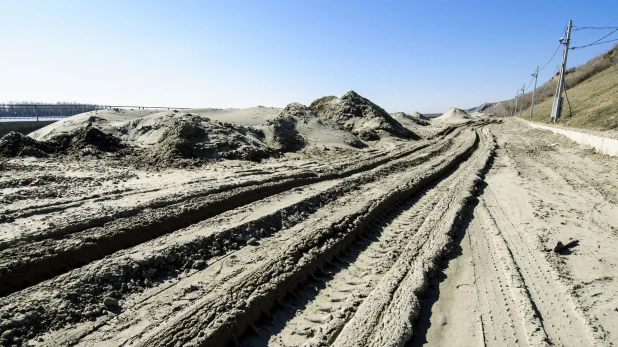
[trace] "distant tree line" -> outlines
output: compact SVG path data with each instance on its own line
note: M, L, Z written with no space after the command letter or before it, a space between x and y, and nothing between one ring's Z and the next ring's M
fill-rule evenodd
M64 102L58 102L53 104L38 102L10 102L6 103L0 103L0 118L35 118L38 116L39 119L44 118L63 118L72 116L81 113L104 109L105 106L93 104L87 104Z

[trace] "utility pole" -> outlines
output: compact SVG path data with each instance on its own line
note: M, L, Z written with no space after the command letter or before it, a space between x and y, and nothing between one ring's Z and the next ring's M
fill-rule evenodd
M571 30L572 26L572 20L569 20L568 25L566 36L566 39L560 38L559 40L564 46L563 60L561 65L559 78L553 105L552 110L552 120L554 123L557 122L560 117L561 113L562 99L562 94L564 86L564 74L565 74L567 58L570 41Z
M539 67L537 66L536 72L531 75L535 78L535 84L532 97L530 115L530 119L532 119L533 113L534 104L536 89L537 84L538 74Z
M521 90L522 92L521 97L520 112L520 116L519 114L520 118L522 116L523 106L524 97L525 87L525 82Z
M517 106L519 103L519 89L517 89L517 93L515 93L515 100L512 101L515 101L515 108L513 108L513 112L512 116L514 116L517 112Z

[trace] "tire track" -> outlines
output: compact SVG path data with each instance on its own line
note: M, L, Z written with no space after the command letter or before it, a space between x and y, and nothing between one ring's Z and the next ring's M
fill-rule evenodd
M538 312L550 343L562 345L590 345L594 340L585 319L576 310L565 290L553 276L551 270L537 250L530 246L529 242L525 240L522 232L510 222L498 200L490 189L486 189L484 196L489 214L506 242L511 252L513 260L516 264L522 276L523 281Z
M425 220L421 228L409 242L397 260L370 295L365 299L349 322L345 325L333 344L335 346L363 345L378 346L401 346L410 338L413 330L412 325L418 314L420 307L419 295L424 291L428 281L428 274L435 270L438 261L448 250L448 246L452 239L450 235L459 223L460 216L469 199L472 198L481 175L494 151L495 143L492 136L490 141L486 141L480 156L467 167L467 175L453 184L451 194L446 194L438 203L436 207Z
M29 307L43 306L42 310L37 308L37 318L19 328L22 332L36 335L43 329L61 328L65 323L78 323L75 318L81 316L80 312L91 312L81 317L96 318L101 313L100 304L104 296L115 291L125 292L125 284L129 284L129 293L135 288L139 289L149 285L136 283L135 279L142 278L132 271L136 269L150 274L151 266L175 267L176 271L184 271L192 268L191 263L185 261L194 259L198 261L208 259L206 250L212 249L212 244L217 244L239 235L246 237L247 232L259 231L263 229L243 227L219 240L197 238L196 249L188 248L186 252L168 253L162 249L150 260L139 259L137 263L124 261L121 255L93 263L76 271L41 284L1 300L7 304L21 302L29 302ZM439 151L434 148L426 150L429 159L433 155L434 159L425 161L420 158L402 158L398 164L401 168L394 170L397 166L378 168L371 177L365 173L359 174L360 181L375 187L380 187L385 184L380 181L374 182L372 177L385 179L392 183L401 182L404 177L408 180L413 177L415 181L421 182L433 173L436 167L445 169L452 165L453 156L449 155L438 155ZM474 143L472 134L468 131L455 142L453 150L461 155L469 150L470 146ZM9 324L18 308L13 305L5 305L4 312ZM71 296L56 295L53 300L41 299L58 289L62 288ZM225 246L216 250L220 254L229 254L236 248ZM157 240L173 251L175 249L169 240ZM333 196L344 194L345 199L351 199L355 195L341 191ZM274 214L269 220L282 220L281 215ZM216 266L219 254L207 266ZM405 171L411 164L415 169L411 172ZM282 223L278 228L287 228L290 224ZM318 204L318 208L330 210L324 205ZM122 284L122 288L115 289L115 283ZM157 278L147 277L146 280L151 282ZM178 233L179 236L185 237L187 233ZM348 185L354 187L354 181L350 181ZM299 221L291 218L291 224ZM308 202L302 202L300 206L305 206ZM117 276L128 276L126 280ZM463 147L456 142L462 141ZM17 312L24 311L22 306ZM385 187L392 187L387 183ZM174 260L170 261L170 254ZM89 288L85 291L81 288Z
M343 172L321 175L301 173L288 178L275 177L265 181L241 183L239 188L224 186L202 192L193 193L187 202L187 197L150 202L147 206L140 206L116 215L94 218L82 224L73 224L44 235L45 239L5 249L0 251L0 296L9 294L58 275L122 249L128 248L239 207L294 188L336 179L341 179L386 165L391 162L408 157L413 161L415 153L424 149L437 153L447 148L452 142L455 135L436 142L431 147L429 143L419 145L374 162L358 164Z
M479 203L474 212L474 219L470 225L469 231L472 242L475 261L474 265L477 270L477 281L480 285L478 289L481 295L483 322L487 325L485 332L486 337L485 344L491 346L510 345L526 343L531 346L548 345L548 340L543 323L526 287L518 268L513 259L512 254L499 229L491 217L483 199L481 197Z
M329 272L325 278L319 278L307 284L306 288L282 303L283 308L278 310L271 325L262 325L252 328L253 332L240 345L273 345L280 346L325 345L331 344L344 325L351 317L356 309L377 285L381 277L388 272L400 255L409 239L415 237L418 230L439 201L452 193L452 185L468 172L468 167L484 154L476 153L473 158L460 165L442 179L400 206L392 213L373 224L365 236L344 255L342 261L333 260L334 264L321 272Z
M347 216L334 223L330 219L309 229L298 230L291 241L284 246L279 244L279 254L261 264L253 271L235 281L226 282L219 290L210 292L177 315L169 319L162 325L149 332L139 340L138 345L162 345L182 343L188 343L200 345L224 345L241 334L261 316L264 308L270 307L334 256L338 254L357 239L358 235L384 211L391 209L394 203L407 199L421 188L467 157L477 144L477 136L473 135L469 142L450 157L445 163L435 166L430 164L409 174L407 182L396 184L393 190L372 202L358 204L352 211L348 209ZM373 191L362 192L368 196L376 196ZM229 306L237 309L222 309ZM238 302L244 304L237 307Z

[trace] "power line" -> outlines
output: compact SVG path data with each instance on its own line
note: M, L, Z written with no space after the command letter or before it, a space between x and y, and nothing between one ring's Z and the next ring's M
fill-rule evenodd
M616 40L611 40L602 42L598 42L606 38L614 33L618 31L618 28L616 28L616 29L604 36L597 40L592 42L592 43L586 45L574 47L571 47L571 49L577 49L592 46L598 44L600 44L614 41Z
M527 91L531 85L534 78L534 74L533 74L531 79L528 85L529 86L524 89Z
M591 44L584 46L573 47L570 49L577 49L584 48L589 46L598 45L610 42L618 41L618 39L612 39L614 40L609 40L592 44Z
M618 27L575 27L574 25L573 29L574 31L576 30L593 29L597 30L601 30L608 29L606 30L613 29L618 29Z
M539 71L541 71L546 68L553 59L558 51L562 44L561 42L557 47L555 51L550 59Z
M581 42L578 40L582 40L587 39L593 36L596 31L592 30L587 32L589 32L589 34L582 37L577 40L577 39L572 43L576 43ZM618 20L618 17L616 17L610 21L601 27L607 27L617 20ZM593 28L592 26L591 28Z

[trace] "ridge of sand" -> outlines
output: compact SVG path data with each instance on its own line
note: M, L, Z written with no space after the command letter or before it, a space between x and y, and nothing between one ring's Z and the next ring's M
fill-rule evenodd
M391 136L409 139L416 139L419 137L392 117L383 109L377 105L353 91L349 91L340 98L333 96L328 96L320 98L312 102L309 107L318 117L332 120L357 136L364 140L378 140L382 136Z
M449 110L440 116L433 119L440 122L449 123L460 123L465 122L470 120L471 118L469 114L463 110L452 106Z
M286 151L295 151L311 145L321 145L348 148L361 148L367 146L353 134L343 129L336 123L328 119L322 119L315 115L310 108L299 103L291 103L284 108L276 118L267 121L260 127L264 132L266 137L266 141L269 146Z
M397 112L390 115L401 124L406 127L410 127L414 128L428 125L431 124L420 116L422 116L420 113L416 112L410 115L403 112Z
M130 120L144 117L161 111L157 110L138 110L116 109L106 109L102 110L92 111L79 114L60 120L31 133L28 135L32 138L39 141L44 141L49 140L54 137L61 134L69 134L73 133L79 129L86 128L92 126L106 132L110 130L115 126Z

